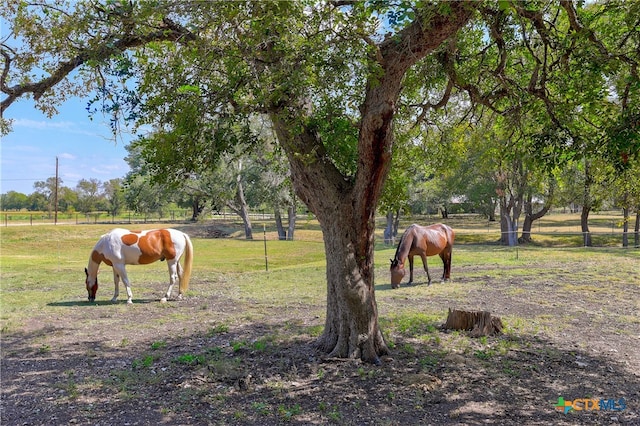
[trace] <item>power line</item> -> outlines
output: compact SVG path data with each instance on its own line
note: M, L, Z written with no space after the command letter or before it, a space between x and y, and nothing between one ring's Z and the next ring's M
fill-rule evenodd
M0 179L1 182L10 182L27 181L31 181L36 182L41 181L45 182L49 179L55 179L55 175L50 177L44 178L6 178ZM64 180L61 176L59 179L65 183L77 183L80 181L76 179L70 179Z
M48 179L49 178L44 178L40 179L36 178L3 178L5 179L0 179L0 181L40 181Z

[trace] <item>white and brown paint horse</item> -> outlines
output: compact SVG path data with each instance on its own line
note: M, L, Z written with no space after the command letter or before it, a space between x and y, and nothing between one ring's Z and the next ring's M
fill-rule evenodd
M115 290L112 302L116 303L119 293L119 283L120 279L125 284L128 298L126 303L132 303L132 293L130 283L125 269L125 265L149 264L159 260L167 262L170 277L168 290L161 301L165 302L170 297L173 286L179 281L179 299L185 293L188 287L193 261L193 248L192 243L188 235L175 229L161 229L141 231L132 231L117 228L102 236L93 249L89 259L88 266L85 270L86 276L86 286L89 301L95 301L98 285L97 277L99 266L103 262L112 267L114 276ZM184 253L184 269L179 262Z
M428 284L432 284L427 264L427 256L439 255L443 261L444 267L442 279L444 281L450 279L452 251L455 235L454 231L448 226L443 224L436 224L428 226L422 226L415 224L411 224L404 233L398 245L394 259L391 259L391 266L390 268L392 288L398 288L402 280L406 273L404 266L406 259L409 258L410 273L409 284L413 283L413 259L414 255L419 255L422 259L423 265L427 274Z

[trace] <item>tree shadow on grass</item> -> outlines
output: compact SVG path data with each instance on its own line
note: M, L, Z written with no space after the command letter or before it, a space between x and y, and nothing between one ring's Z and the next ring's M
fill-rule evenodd
M87 306L85 307L94 306L112 306L122 304L127 304L126 299L116 301L115 303L108 300L100 300L91 302L87 300L81 301L67 301L55 302L47 303L47 306L56 307L80 307ZM132 299L133 304L141 304L160 303L160 299L136 299ZM174 301L170 299L167 303Z
M439 280L433 280L431 284L429 284L425 277L425 281L415 281L410 284L406 282L401 283L399 289L393 289L390 283L379 284L375 286L376 291L399 290L403 288L407 288L418 287L418 286L428 288L434 285L443 283Z
M558 425L628 423L639 423L640 378L624 362L604 354L598 355L527 335L508 335L482 341L457 334L453 346L446 333L435 331L428 340L410 332L394 337L393 353L379 367L352 360L326 359L314 349L310 327L299 320L249 323L166 336L150 333L135 344L117 347L78 338L75 343L42 348L42 340L49 332L15 333L3 339L2 416L5 424L40 424L95 423L107 418L112 425L136 422L146 424L356 424L449 424ZM555 407L560 396L569 401L581 398L626 400L624 411L575 411L564 414Z

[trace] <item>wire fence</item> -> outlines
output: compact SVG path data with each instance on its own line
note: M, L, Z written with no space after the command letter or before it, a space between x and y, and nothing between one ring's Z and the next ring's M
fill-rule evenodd
M19 225L64 224L102 224L106 223L119 224L164 223L173 222L190 221L192 217L191 210L185 209L183 210L172 210L158 214L147 214L129 211L115 215L105 211L99 211L83 213L79 212L68 213L64 212L58 212L57 217L54 213L43 212L7 211L1 212L3 226ZM235 220L239 217L230 211L225 210L201 216L198 220ZM248 214L251 219L270 220L274 215L261 211Z
M532 228L530 235L534 243L542 246L565 247L621 247L640 248L640 233L633 230L633 223L629 224L628 231L625 236L621 217L594 217L590 232L583 232L574 218L568 216L564 222L538 220ZM191 223L191 209L165 211L163 214L143 214L130 211L114 215L104 211L84 213L76 212L68 213L58 212L57 218L53 213L43 212L6 211L0 213L3 226L70 224L84 225L93 224L119 224L123 225L165 223ZM484 226L480 221L457 221L455 217L451 225L456 233L456 244L498 244L511 238L501 238L506 235L512 235L511 240L516 242L513 247L519 246L518 238L522 236L522 230L507 232L500 231L500 222L485 222ZM235 213L225 209L218 212L213 212L199 218L199 223L215 227L215 223L236 223L241 221ZM265 211L249 213L250 220L257 222L256 230L262 231L265 223L274 222L274 215ZM409 217L405 222L432 223L438 220L434 217ZM314 218L310 214L298 215L296 230L300 223L307 223ZM380 236L379 241L383 241L382 232L384 225L384 218L379 218L377 223ZM402 234L402 229L387 245L391 247L397 244ZM270 232L268 238L265 231L265 239L279 239L278 233ZM262 236L256 236L257 241L262 241ZM297 241L304 237L296 236Z

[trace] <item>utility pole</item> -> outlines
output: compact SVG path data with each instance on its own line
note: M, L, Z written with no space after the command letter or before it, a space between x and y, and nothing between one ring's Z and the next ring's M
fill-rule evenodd
M54 203L54 225L57 225L58 209L58 158L56 155L56 173L55 182Z

